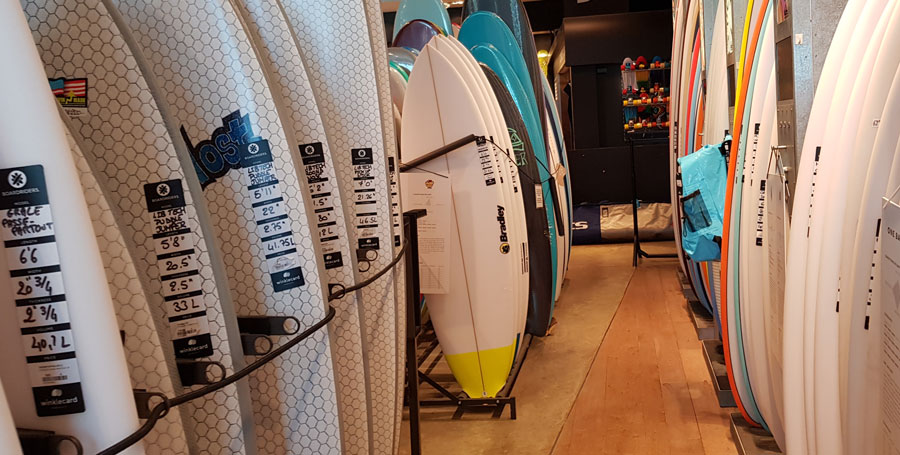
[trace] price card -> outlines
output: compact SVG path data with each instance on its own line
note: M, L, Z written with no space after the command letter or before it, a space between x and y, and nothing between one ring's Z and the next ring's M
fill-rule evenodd
M241 165L244 170L248 193L251 197L257 227L262 243L269 274L275 291L281 292L305 285L300 266L300 261L292 232L289 227L289 219L285 209L279 181L276 176L269 144L267 140L258 140L240 146Z
M428 173L410 172L400 174L403 204L406 210L425 209L428 214L418 220L419 267L421 292L425 294L448 294L450 287L451 271L450 267L449 246L452 242L450 228L452 223L451 210L451 189L450 180Z
M161 182L149 183L144 186L147 205L154 231L153 238L169 329L177 358L191 358L206 357L213 354L212 343L202 289L194 237L187 221L186 201L181 180L176 179Z
M53 220L42 166L34 165L0 170L0 208L2 215L0 222L13 293L11 301L16 307L22 342L26 358L37 415L42 417L64 415L84 412L85 406L78 370L76 351L71 328L62 271L60 266Z

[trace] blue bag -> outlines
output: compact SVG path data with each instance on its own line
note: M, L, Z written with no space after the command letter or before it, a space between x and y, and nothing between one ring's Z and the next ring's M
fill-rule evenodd
M682 194L680 200L682 208L682 246L686 254L695 262L720 260L724 210L727 182L727 166L732 136L727 136L722 144L708 145L693 153L677 159L681 170Z

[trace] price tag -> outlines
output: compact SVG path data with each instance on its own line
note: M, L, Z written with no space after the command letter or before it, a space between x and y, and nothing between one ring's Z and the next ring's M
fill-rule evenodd
M213 354L212 343L203 295L193 234L187 222L186 202L181 180L177 180L149 183L144 186L146 200L154 230L153 238L169 329L177 358L191 358L206 357Z
M290 221L284 206L284 201L275 172L269 144L267 140L258 140L240 146L241 165L244 170L248 193L251 197L258 232L262 241L269 274L275 291L281 292L305 285L300 266L300 261L292 232L289 226Z
M0 208L2 215L0 222L12 288L12 300L16 306L20 331L28 368L37 415L42 417L64 415L84 412L85 407L76 358L75 346L71 328L52 215L42 165L0 170Z

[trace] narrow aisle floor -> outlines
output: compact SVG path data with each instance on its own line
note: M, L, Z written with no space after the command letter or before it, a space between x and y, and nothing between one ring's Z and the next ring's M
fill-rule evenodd
M737 453L730 434L729 415L733 410L718 405L696 333L689 317L676 275L677 261L653 259L645 261L636 269L615 317L605 337L554 448L553 455L584 454L725 455Z
M422 454L427 455L546 455L550 453L620 302L634 270L631 266L632 244L574 246L566 282L554 312L557 323L551 335L533 340L513 393L517 400L518 420L510 420L508 409L500 419L492 419L489 413L468 413L459 420L452 419L453 409L445 407L423 408L421 418ZM406 414L402 427L401 454L409 454L409 428ZM423 383L420 388L421 399L438 398L436 392Z

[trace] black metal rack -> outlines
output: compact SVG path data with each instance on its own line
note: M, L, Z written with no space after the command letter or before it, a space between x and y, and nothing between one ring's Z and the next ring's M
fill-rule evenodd
M633 251L633 266L637 266L639 262L640 258L676 258L677 254L650 254L641 249L638 215L639 202L638 197L636 170L635 143L646 144L656 144L667 143L667 138L628 138L631 164L632 195L631 199L633 215L633 242L634 246Z
M422 407L456 407L451 419L460 419L467 412L490 412L493 419L499 419L508 406L510 410L510 419L517 419L516 399L512 392L532 339L531 335L525 335L521 341L517 356L506 385L496 397L484 398L469 398L458 386L449 371L438 371L439 367L446 364L431 323L422 320L422 314L420 310L420 280L418 267L417 220L427 213L423 210L414 210L404 213L404 229L409 247L406 257L407 301L406 336L406 404L409 409L410 441L410 455L421 455L421 432L420 419ZM420 399L420 383L426 384L440 396L435 399Z

